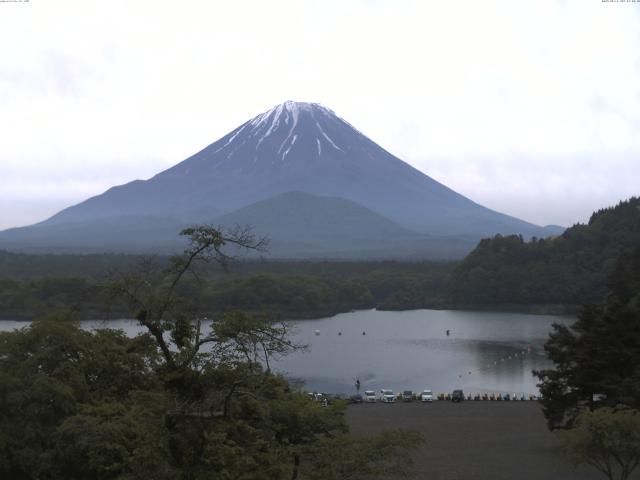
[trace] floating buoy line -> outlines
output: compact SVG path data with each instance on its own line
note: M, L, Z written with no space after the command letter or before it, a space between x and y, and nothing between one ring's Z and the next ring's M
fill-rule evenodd
M492 362L487 363L484 367L474 370L470 370L464 373L458 374L458 378L462 378L466 375L471 375L475 373L480 373L488 371L492 369L500 364L511 361L509 360L523 359L534 352L533 348L530 346L525 349L515 353L511 355L508 355Z

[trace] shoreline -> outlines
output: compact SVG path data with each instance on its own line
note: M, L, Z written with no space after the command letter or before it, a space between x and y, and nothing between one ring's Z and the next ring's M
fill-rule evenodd
M576 315L579 311L579 306L575 305L564 305L560 304L548 305L543 304L521 305L502 304L498 305L485 306L469 305L460 306L446 305L437 305L403 309L385 308L344 309L323 311L314 311L303 314L293 314L285 319L285 321L310 321L334 317L341 314L365 311L398 312L403 312L424 310L437 311L458 311L467 312L478 311L488 313L510 313L536 315L552 315L561 316ZM25 317L17 315L5 316L0 313L0 321L31 322L38 316L30 317ZM123 320L123 316L116 318L85 318L79 321L102 321L107 322ZM248 313L263 313L259 311L248 311ZM214 315L205 315L210 318ZM275 317L282 317L282 315L278 315Z

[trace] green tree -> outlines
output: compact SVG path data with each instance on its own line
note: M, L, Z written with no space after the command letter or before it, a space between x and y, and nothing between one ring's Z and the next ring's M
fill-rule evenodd
M76 414L68 417L60 424L56 431L53 458L57 477L68 479L136 479L145 478L170 480L179 478L179 472L167 463L168 445L163 419L166 408L166 396L161 392L133 392L125 402L99 401L81 406Z
M614 409L606 407L595 410L583 412L577 418L574 427L568 430L558 431L556 435L560 442L562 456L576 466L586 464L598 470L611 480L627 480L640 462L640 412L636 410L624 409Z
M577 320L571 327L554 324L554 331L545 345L548 356L555 363L555 368L536 372L541 382L539 386L543 397L544 412L550 427L569 426L582 410L621 404L640 409L640 246L621 256L611 277L609 293L600 304L584 307Z
M409 476L412 462L408 452L424 441L421 435L414 431L396 430L387 430L376 435L363 438L358 438L348 435L340 435L322 439L307 448L307 460L302 469L302 478L313 480L324 480L328 478L346 480L379 480Z
M167 369L173 374L190 368L197 359L199 351L204 345L216 341L214 336L203 336L201 317L193 297L199 293L191 291L188 295L181 294L179 287L186 275L197 275L196 264L203 262L215 262L226 270L233 257L223 251L225 246L234 246L239 249L262 250L266 244L266 239L255 239L249 229L239 229L226 233L211 227L201 226L182 230L180 235L188 237L189 245L183 255L172 257L169 266L158 269L152 260L144 262L140 271L126 275L111 284L115 296L124 296L136 318L151 334L162 354ZM196 323L192 324L194 318Z
M197 288L183 289L182 281L200 260L209 258L225 267L230 258L220 249L229 244L254 249L261 245L245 233L228 236L214 229L202 227L182 232L192 240L185 254L159 270L149 263L141 274L126 276L114 285L114 290L127 298L133 312L148 332L132 339L114 330L85 331L67 314L39 320L21 330L0 334L0 477L15 479L117 479L199 480L203 479L264 480L318 478L317 472L323 471L323 480L358 478L357 472L371 472L371 479L392 468L402 473L410 464L406 451L420 442L418 433L390 433L367 440L350 437L344 417L345 403L338 402L325 408L291 386L283 377L271 372L270 359L299 348L288 339L286 325L274 323L267 317L232 311L215 319L207 329L198 319Z
M263 244L245 231L228 235L207 226L182 231L191 241L183 256L173 259L171 266L158 275L145 271L141 275L127 277L114 288L128 298L136 317L156 341L164 361L158 371L166 390L172 397L172 408L165 414L172 465L179 469L183 479L209 478L213 471L219 478L240 479L257 479L304 478L302 468L315 457L311 455L321 444L325 453L332 444L336 453L343 448L348 430L344 418L344 404L338 403L325 409L291 388L286 380L270 371L270 358L302 348L288 340L287 324L276 324L267 317L232 311L214 319L208 331L204 332L192 291L186 296L179 290L183 280L201 260L213 261L226 268L230 259L221 249L231 244L246 249L260 249ZM377 460L393 462L408 448L418 443L406 440L415 438L414 433L402 437L388 436L388 450L378 453ZM337 469L323 478L343 478ZM279 295L278 289L262 284L272 295ZM351 450L356 456L359 450Z
M0 333L0 477L15 479L42 479L127 478L140 468L140 454L148 445L153 447L153 455L145 453L147 461L168 472L170 468L165 459L168 455L168 445L157 432L162 416L156 413L168 402L154 371L159 359L156 348L148 335L128 339L122 331L104 330L96 332L83 331L69 314L57 314L34 321L31 326L12 332Z

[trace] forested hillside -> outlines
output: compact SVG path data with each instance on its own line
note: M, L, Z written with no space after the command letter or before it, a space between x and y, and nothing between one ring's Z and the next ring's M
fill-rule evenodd
M401 310L421 308L476 308L557 313L577 310L578 305L595 302L604 293L608 276L620 255L640 242L640 198L633 198L614 207L595 212L588 223L575 225L560 236L526 241L520 236L499 236L481 241L473 252L460 262L328 261L247 261L235 263L231 275L206 267L198 270L198 278L184 283L185 287L196 293L200 311L212 315L237 308L254 312L266 312L275 318L315 318L355 309L370 308ZM122 305L110 298L106 285L114 278L149 261L149 257L129 255L27 255L0 251L0 319L29 319L53 310L70 307L81 318L118 318L127 313ZM151 260L160 267L169 265L169 258L158 256Z
M20 279L50 277L60 278L64 277L103 278L111 272L129 269L133 266L138 265L149 256L137 255L114 254L32 254L18 253L0 250L0 278Z
M211 268L201 268L197 277L184 282L183 288L191 293L200 311L210 317L234 309L267 313L273 318L315 318L357 309L375 308L394 309L416 308L432 305L439 306L447 301L446 278L456 264L444 262L418 262L414 263L392 262L256 262L234 263L231 273L225 274ZM27 255L0 252L0 319L30 319L51 311L72 309L81 319L98 319L121 318L127 315L126 307L111 295L108 286L112 280L143 264L143 257L118 255ZM152 262L161 268L168 266L168 258L156 257Z
M594 302L604 294L608 277L620 255L640 243L640 198L632 198L613 207L600 210L594 213L587 224L578 224L568 229L561 236L544 239L533 239L527 242L520 236L498 236L481 241L475 250L460 263L452 275L450 288L452 301L455 306L544 305L577 305Z

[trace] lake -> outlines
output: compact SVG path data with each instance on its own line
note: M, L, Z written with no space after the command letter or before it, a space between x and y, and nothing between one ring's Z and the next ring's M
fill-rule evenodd
M553 323L571 323L576 319L566 316L534 315L512 313L439 310L386 311L365 310L341 314L328 318L292 322L294 339L309 346L306 352L298 352L278 360L273 367L289 377L305 381L306 389L334 393L355 393L355 380L360 379L362 390L388 388L397 391L407 389L418 391L429 388L436 393L461 388L467 393L490 392L534 394L538 392L532 370L552 366L542 349ZM142 330L134 320L115 320L110 322L94 321L81 322L84 328L122 328L131 336ZM0 321L0 330L8 330L25 325L24 322Z

